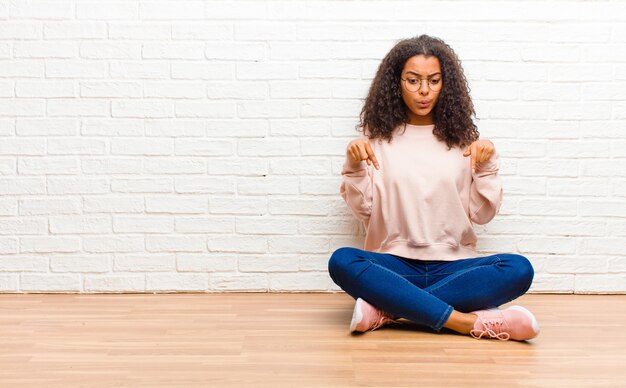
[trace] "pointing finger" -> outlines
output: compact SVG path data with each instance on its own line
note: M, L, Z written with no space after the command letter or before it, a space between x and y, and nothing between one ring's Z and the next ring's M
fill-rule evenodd
M478 152L475 144L471 145L473 146L470 146L471 167L472 173L475 173L476 169L476 162L477 152Z
M379 169L379 164L371 146L368 141L366 144L365 142L365 148L368 155L372 162L373 162L376 169Z

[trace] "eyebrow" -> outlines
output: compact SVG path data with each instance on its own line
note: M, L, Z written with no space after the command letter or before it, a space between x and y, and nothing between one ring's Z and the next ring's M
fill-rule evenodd
M416 75L420 76L422 75L418 73L413 71L407 71L407 73L415 74ZM441 74L440 72L435 72L437 73L433 73L427 76L430 77L436 75Z

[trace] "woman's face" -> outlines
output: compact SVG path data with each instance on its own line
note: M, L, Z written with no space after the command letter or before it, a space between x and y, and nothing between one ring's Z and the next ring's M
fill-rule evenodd
M440 63L437 57L433 56L416 55L408 59L405 64L401 74L401 86L403 100L407 107L408 112L409 124L420 125L428 125L433 124L432 115L432 111L438 100L442 87L442 77Z

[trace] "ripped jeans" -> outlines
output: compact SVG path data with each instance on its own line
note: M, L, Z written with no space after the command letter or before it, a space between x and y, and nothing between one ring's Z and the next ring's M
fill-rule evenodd
M483 257L471 258L454 261L425 261L405 258L389 254L376 253L348 247L344 247L336 250L331 256L328 267L330 275L334 282L355 299L360 297L379 309L397 317L401 317L440 331L454 309L461 312L469 312L496 307L511 301L524 294L531 286L534 274L533 268L528 259L523 256L514 254L499 254Z

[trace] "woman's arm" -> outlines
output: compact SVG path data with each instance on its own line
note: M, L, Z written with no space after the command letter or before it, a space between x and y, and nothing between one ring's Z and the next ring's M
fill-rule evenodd
M346 159L342 171L342 175L343 181L340 188L340 193L350 208L355 217L367 224L371 214L372 198L372 168L379 168L378 162L371 146L367 138L361 138L351 142L348 146L346 152Z
M474 142L468 146L464 152L464 157L470 157L470 168L472 176L472 181L470 190L469 216L471 221L478 224L485 224L491 220L497 213L501 205L503 196L501 180L498 174L499 166L499 157L495 150L494 144L490 140L482 139Z
M502 203L503 193L501 180L498 174L499 166L499 155L494 151L488 160L476 166L476 172L472 173L472 181L470 189L470 195L469 214L471 221L477 224L486 224L496 215L499 210Z
M362 161L358 167L352 166L347 155L342 172L342 176L343 180L340 189L340 193L356 218L366 223L368 222L371 213L372 199L372 178L371 171L372 165L368 166L366 162Z

